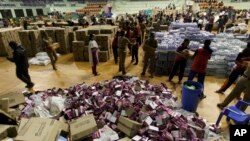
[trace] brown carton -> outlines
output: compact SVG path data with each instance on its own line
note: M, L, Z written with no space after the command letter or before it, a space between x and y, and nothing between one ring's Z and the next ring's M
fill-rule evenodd
M8 113L9 105L9 98L4 98L0 99L0 109L1 109L6 112Z
M1 94L0 99L5 98L9 98L9 107L11 107L16 106L20 104L25 103L25 99L23 94L21 93L14 92L12 93L8 93L4 95L2 95Z
M138 131L137 129L132 129L125 126L124 124L118 123L117 128L122 132L127 135L127 136L132 137L136 135Z
M96 122L93 115L87 115L89 116L85 116L75 120L70 123L70 130L71 138L73 141L78 140L80 140L90 135L97 130L98 130Z
M18 136L13 140L16 141L54 141L57 139L59 134L60 134L61 130L59 121L53 119L41 118L32 118L28 120L28 121L25 125L21 127L18 133Z
M109 58L109 56L108 51L99 51L98 53L99 61L102 62L107 62Z
M118 122L122 124L131 129L140 129L142 125L143 124L137 123L139 122L134 121L122 116L121 117L120 115L119 120Z

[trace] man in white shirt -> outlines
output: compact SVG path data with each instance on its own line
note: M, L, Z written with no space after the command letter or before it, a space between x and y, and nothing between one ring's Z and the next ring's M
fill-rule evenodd
M89 40L90 38L88 51L89 53L89 61L92 66L92 72L95 76L99 75L97 72L96 68L98 63L99 63L98 52L98 48L99 50L97 42L94 40L94 36L95 35L91 34L90 33Z

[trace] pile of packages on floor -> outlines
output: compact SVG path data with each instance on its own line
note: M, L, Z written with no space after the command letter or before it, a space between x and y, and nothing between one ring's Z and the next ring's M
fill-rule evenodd
M47 53L45 52L40 52L36 54L35 57L34 57L29 60L29 64L34 65L38 65L45 66L51 63L51 61ZM57 56L60 56L58 53Z
M113 79L88 85L84 83L80 84L64 89L49 89L45 91L37 91L35 95L31 95L26 98L25 106L21 110L20 115L21 121L18 130L18 134L14 140L22 141L29 139L36 139L36 141L53 141L59 133L61 138L68 137L72 140L82 140L107 141L119 140L122 141L158 141L190 140L194 141L218 139L222 137L210 131L211 127L208 126L207 122L196 114L190 113L180 108L180 106L177 102L177 97L172 95L172 91L163 84L157 85L153 85L144 80L140 80L136 77L118 76Z

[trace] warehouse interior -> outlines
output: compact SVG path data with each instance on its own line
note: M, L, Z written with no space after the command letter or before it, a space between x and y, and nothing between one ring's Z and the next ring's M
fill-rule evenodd
M171 141L223 141L232 140L238 138L230 138L230 125L249 125L249 108L239 107L236 103L250 104L250 75L250 8L250 0L245 0L0 0L0 122L0 141L80 141ZM174 66L179 62L184 62L175 72ZM211 54L203 53L207 46L211 50ZM198 73L197 77L191 78L191 73ZM189 41L186 49L182 49L185 45L185 40ZM182 65L184 78L180 77ZM205 71L195 72L203 67ZM200 80L202 75L205 81Z

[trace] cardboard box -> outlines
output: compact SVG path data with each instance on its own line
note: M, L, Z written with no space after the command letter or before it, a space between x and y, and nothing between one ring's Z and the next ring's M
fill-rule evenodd
M124 138L123 138L117 141L132 141L130 138L126 137Z
M9 98L9 107L11 107L16 106L20 104L25 103L25 99L23 94L21 93L14 92L12 93L8 93L4 95L2 95L1 94L0 99L5 98Z
M75 120L70 123L70 129L71 139L75 141L76 140L80 140L90 135L94 132L98 130L96 122L93 115L87 115L89 116L85 116Z
M1 141L6 138L9 137L11 137L12 138L17 136L17 127L12 125L4 125L0 124L0 139Z
M107 62L109 59L108 51L99 51L98 53L99 61L102 62Z
M8 113L9 105L9 98L4 98L0 99L0 109L1 109L6 112Z
M97 42L98 41L107 41L112 37L110 35L100 34L95 36Z
M76 36L76 40L79 41L85 41L85 38L87 34L86 32L88 31L85 29L80 29L82 30L78 30L75 32Z
M142 124L135 121L134 121L122 116L121 117L120 115L119 120L118 122L125 125L127 127L133 129L140 129L142 125Z
M122 132L127 135L127 136L132 137L136 135L138 131L137 129L131 129L125 126L124 124L118 123L117 128Z
M13 140L16 141L55 141L58 137L61 131L60 122L54 119L42 118L32 118L28 120L24 126L21 126L20 131L19 129L18 136Z
M22 118L19 125L18 130L18 134L21 130L26 124L26 123L30 120L26 118Z

